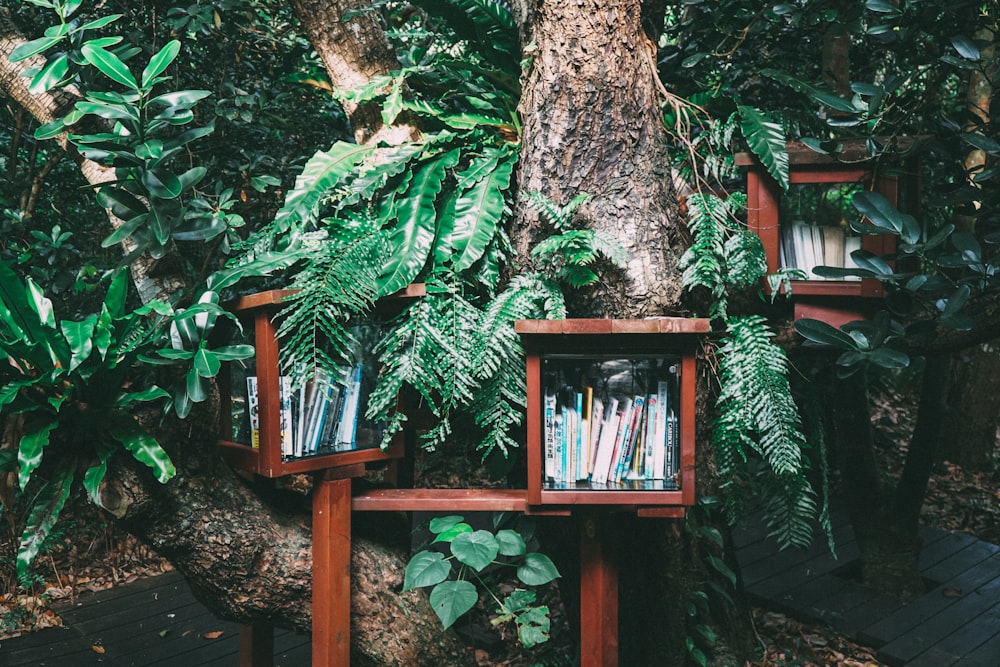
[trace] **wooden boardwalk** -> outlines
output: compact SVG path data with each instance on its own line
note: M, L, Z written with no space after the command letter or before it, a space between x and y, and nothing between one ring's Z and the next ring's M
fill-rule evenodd
M822 539L807 551L791 550L779 552L773 541L764 539L764 527L751 521L737 528L734 538L746 590L755 604L789 614L800 620L828 624L859 642L878 650L878 658L891 667L1000 667L1000 547L964 534L925 529L920 571L932 586L926 594L905 605L861 585L852 575L858 552L850 526L843 516L833 523L839 559L832 558Z
M180 574L172 572L96 593L80 595L75 604L66 602L53 606L63 619L65 628L53 628L0 642L0 664L4 667L86 667L92 665L118 667L173 666L196 667L200 666L231 667L238 664L239 627L236 623L218 620L203 606L195 600L188 585ZM274 667L306 667L311 663L310 637L276 630L274 640Z

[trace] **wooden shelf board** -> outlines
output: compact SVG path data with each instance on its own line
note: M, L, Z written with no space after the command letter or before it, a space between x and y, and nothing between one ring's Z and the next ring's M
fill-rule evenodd
M511 511L524 512L528 510L526 490L522 489L378 489L365 492L352 498L352 510L359 511Z
M665 317L661 318L615 320L614 319L582 318L559 320L519 320L515 322L515 331L520 334L615 334L706 333L710 332L710 321L705 318L687 318Z

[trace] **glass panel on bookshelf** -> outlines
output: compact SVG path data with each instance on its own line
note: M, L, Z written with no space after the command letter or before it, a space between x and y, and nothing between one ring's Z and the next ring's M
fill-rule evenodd
M342 367L336 377L323 373L280 376L279 411L281 459L288 461L349 451L379 448L384 432L384 424L365 418L369 397L377 381L380 366L366 342L371 332L361 327L351 330L360 343L349 366ZM259 447L261 428L259 399L262 389L258 384L255 359L230 364L232 431L233 442Z
M639 355L635 356L546 354L542 356L543 490L570 490L659 491L679 489L680 440L679 378L681 361L680 355Z
M780 263L783 268L798 268L805 272L808 280L823 280L828 279L814 274L813 268L819 266L850 268L855 266L850 253L861 248L862 237L850 229L849 222L852 218L857 218L858 214L852 203L853 195L863 189L860 183L841 182L837 183L793 183L788 192L781 195L779 216L781 238L779 247ZM835 280L861 280L856 277L842 277Z

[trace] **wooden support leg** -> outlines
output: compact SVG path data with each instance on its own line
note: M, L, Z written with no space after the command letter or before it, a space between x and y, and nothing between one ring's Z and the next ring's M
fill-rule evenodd
M605 517L587 513L581 517L580 528L581 532L580 553L581 558L580 595L580 623L581 667L618 667L618 576L615 546L603 533Z
M240 625L239 652L239 667L272 667L274 651L273 636L273 628L268 625Z
M313 497L313 579L312 602L312 666L317 667L348 667L350 659L350 628L351 478L320 481Z

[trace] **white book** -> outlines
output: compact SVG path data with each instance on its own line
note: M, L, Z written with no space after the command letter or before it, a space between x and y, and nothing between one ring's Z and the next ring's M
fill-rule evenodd
M657 395L651 393L647 398L647 410L645 424L646 428L643 436L644 450L644 456L642 472L642 479L651 480L654 478L655 454L655 425L659 408Z
M618 403L617 399L612 398L606 412L607 416L602 423L600 438L591 479L593 483L603 484L607 482L610 470L615 441L621 416L617 411Z
M292 385L290 376L280 376L279 380L280 420L281 450L284 457L288 457L292 456L294 448L294 431L292 401Z
M587 467L587 477L590 478L593 472L594 466L603 425L604 410L603 401L599 398L594 398L591 413L591 423L589 453L589 457Z
M249 417L251 433L251 444L254 449L258 449L260 440L259 403L257 376L247 376L247 410Z
M556 477L556 465L555 460L556 444L555 439L556 435L555 430L556 402L555 394L547 392L544 397L543 407L544 433L544 450L545 454L544 465L545 465L544 474L545 478L550 481L554 481Z
M337 435L334 450L339 451L348 451L354 448L360 400L360 391L362 367L358 365L352 369L351 378L347 386L344 390L344 398L343 409L337 429Z
M659 381L657 385L657 403L659 407L656 413L654 429L654 438L656 445L654 451L653 478L657 480L663 480L665 476L666 448L667 440L667 411L669 399L668 381Z

